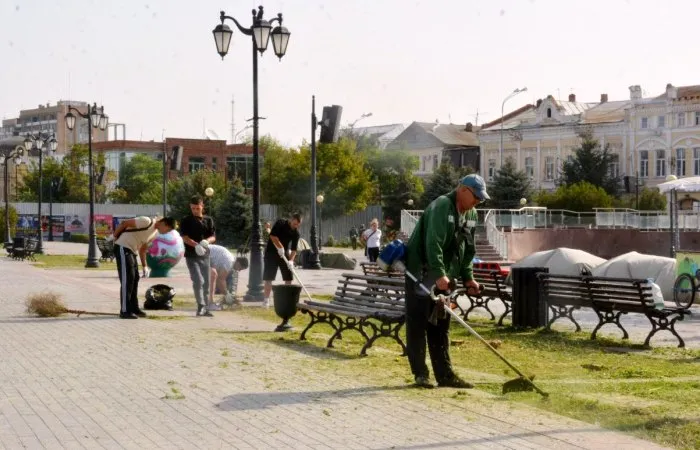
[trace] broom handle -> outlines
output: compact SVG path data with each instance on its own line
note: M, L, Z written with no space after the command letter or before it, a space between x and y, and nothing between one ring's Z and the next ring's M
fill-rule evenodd
M482 343L497 356L515 372L530 383L541 395L547 395L540 389L526 376L515 366L511 363L499 352L484 339L457 314L447 305L443 304L444 309L459 323L466 328L468 332ZM417 283L422 290L428 295L435 300L436 298L432 292L421 282L419 282L415 276L406 270L405 272L413 281Z
M78 310L65 309L63 312L66 313L71 313L76 314L79 316L83 314L92 315L114 316L118 316L118 314L116 313L97 312L93 312Z

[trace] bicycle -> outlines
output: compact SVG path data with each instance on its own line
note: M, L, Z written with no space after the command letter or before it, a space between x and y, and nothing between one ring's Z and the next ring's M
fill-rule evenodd
M688 309L693 305L696 294L700 288L700 269L695 271L694 277L688 273L683 273L677 277L674 283L673 293L674 301L678 307Z

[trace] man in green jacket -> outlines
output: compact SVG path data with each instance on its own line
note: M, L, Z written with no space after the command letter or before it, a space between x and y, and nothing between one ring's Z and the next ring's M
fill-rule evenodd
M429 288L434 285L441 291L448 291L451 278L459 278L470 292L478 292L480 286L473 278L473 259L475 255L474 237L477 220L476 205L489 199L482 176L472 174L462 178L455 190L434 200L424 211L412 234L407 247L407 269ZM436 381L440 387L472 388L471 384L459 378L452 369L449 354L449 333L450 316L442 309L442 305L432 300L410 278L406 276L406 326L408 359L418 387L433 388L429 380L429 371L425 361L426 354L426 339Z

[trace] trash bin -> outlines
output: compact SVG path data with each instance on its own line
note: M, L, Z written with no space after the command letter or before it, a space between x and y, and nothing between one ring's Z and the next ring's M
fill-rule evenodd
M511 268L512 278L513 282L512 321L513 326L518 327L541 327L546 325L547 321L547 306L541 298L540 293L538 280L535 274L543 272L548 273L548 268L544 267L523 267L521 268Z
M312 250L310 249L305 249L301 251L299 255L300 259L300 263L299 265L304 269L311 269L311 254Z

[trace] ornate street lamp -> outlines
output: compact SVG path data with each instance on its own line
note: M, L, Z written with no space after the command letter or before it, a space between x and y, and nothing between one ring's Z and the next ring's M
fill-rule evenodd
M264 11L263 6L259 6L257 11L252 9L252 26L248 28L242 27L236 19L226 15L224 11L220 12L220 22L213 31L217 52L223 59L228 52L233 33L231 29L224 23L226 19L233 21L242 34L252 37L253 61L253 205L253 217L251 243L251 256L249 270L249 282L245 300L250 301L258 301L263 299L262 271L262 251L263 243L261 238L260 205L259 127L258 100L258 53L263 54L271 37L274 52L279 59L285 55L289 41L290 33L282 24L282 13L269 21L263 19ZM274 28L271 27L274 22L279 24Z
M5 249L12 245L12 238L10 232L9 199L9 162L12 160L17 167L22 161L22 157L24 153L23 141L19 137L15 137L0 141L0 158L4 166L4 195L5 217L5 234L4 238L5 242Z
M504 119L503 121L504 115L504 108L506 101L520 93L527 91L527 86L523 88L517 88L504 99L502 103L502 111L500 127L500 149L499 147L500 162L499 169L502 169L503 165L503 133Z
M92 128L106 129L108 122L108 116L104 113L104 109L102 106L98 108L95 103L91 106L88 105L88 111L84 114L74 107L69 106L69 110L65 117L67 128L72 131L76 123L76 116L70 111L75 111L80 117L88 120L88 158L89 192L89 240L88 255L85 268L95 268L99 267L99 261L97 255L97 250L96 233L94 219L95 189L95 178L93 174L92 133Z
M54 134L40 133L38 134L28 134L24 141L24 148L29 156L32 150L38 153L39 159L39 174L38 197L38 216L37 245L36 252L42 255L43 251L42 207L43 197L43 156L44 152L48 151L53 155L59 145ZM49 227L51 226L49 217Z

